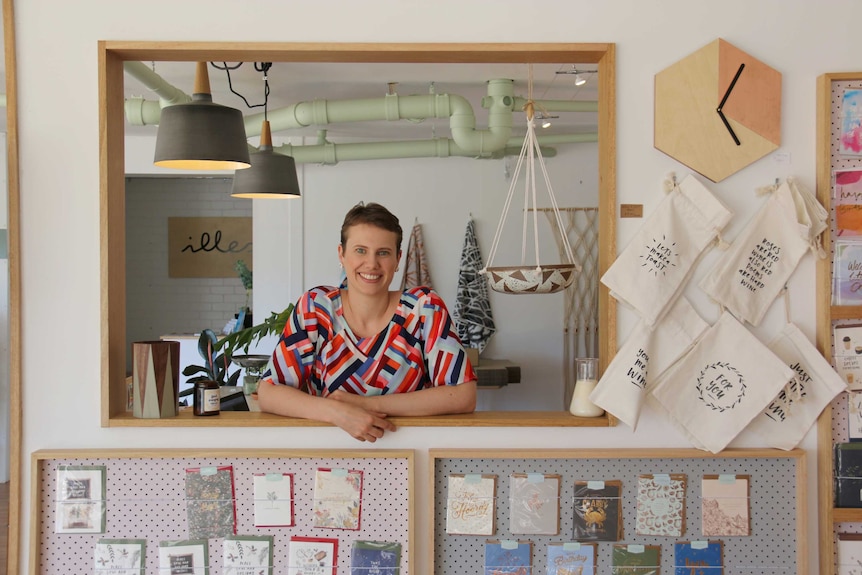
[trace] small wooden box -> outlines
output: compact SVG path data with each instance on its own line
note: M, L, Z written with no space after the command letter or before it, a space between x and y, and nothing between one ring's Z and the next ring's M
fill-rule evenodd
M479 349L466 347L465 350L467 354L469 360L471 364L474 368L479 366Z

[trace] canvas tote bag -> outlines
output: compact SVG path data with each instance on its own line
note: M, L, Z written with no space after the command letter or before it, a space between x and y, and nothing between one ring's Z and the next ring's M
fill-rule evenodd
M765 346L728 312L724 312L719 319L679 361L660 376L651 392L650 398L692 442L697 447L715 453L722 451L746 426L768 406L795 374L793 370Z
M816 253L820 251L819 234L826 228L826 213L811 193L794 179L789 177L769 198L711 270L698 284L711 298L740 318L757 327L797 266L802 256L810 249Z
M685 353L708 328L709 324L700 317L685 297L679 297L662 319L652 328L641 319L607 368L590 396L591 401L629 426L634 430L649 389L659 375Z
M746 430L755 433L765 440L767 446L789 451L798 445L824 409L837 395L846 390L846 383L811 343L796 325L788 322L783 329L768 345L769 349L787 364L795 372L795 376L761 414L755 418Z
M600 280L610 289L613 297L635 309L647 325L653 325L669 308L684 286L697 261L709 244L715 240L731 218L731 212L705 187L694 176L690 175L672 189Z

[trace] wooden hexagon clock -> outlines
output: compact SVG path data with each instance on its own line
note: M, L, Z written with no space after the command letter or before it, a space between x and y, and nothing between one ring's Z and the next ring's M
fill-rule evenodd
M655 75L654 146L714 182L718 182L774 151L780 146L781 76L779 72L720 38Z

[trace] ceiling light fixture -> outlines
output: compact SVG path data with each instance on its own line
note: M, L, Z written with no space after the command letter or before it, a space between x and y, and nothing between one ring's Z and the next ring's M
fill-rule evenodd
M262 124L259 150L250 156L251 164L250 168L235 171L231 197L255 199L300 198L300 192L294 157L282 154L275 153L273 149L270 124L267 118L269 86L267 72L272 63L263 63L260 68L263 72L264 86L264 119Z
M546 112L540 111L535 111L534 118L541 121L541 127L544 129L550 128L552 124L550 120L559 118L559 115L551 115Z
M556 71L556 74L567 74L574 75L574 82L575 86L582 86L587 83L588 79L585 75L597 73L597 70L578 70L574 64L570 70L560 70Z
M170 106L162 109L155 147L154 164L161 167L196 170L234 170L248 168L250 164L247 141L242 114L239 110L213 103L211 94L206 62L197 62L192 102Z

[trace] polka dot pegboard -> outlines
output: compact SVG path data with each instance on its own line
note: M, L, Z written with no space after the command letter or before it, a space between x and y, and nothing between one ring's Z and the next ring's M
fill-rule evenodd
M458 457L457 451L434 451L434 575L454 575L483 572L484 544L487 539L531 540L533 544L532 574L549 574L545 560L548 543L572 541L574 482L578 480L606 480L617 479L622 481L623 544L661 545L661 573L673 573L674 545L676 541L704 540L701 531L701 477L708 474L734 474L750 476L750 537L710 537L724 541L724 573L763 573L790 575L799 573L797 566L799 538L797 518L797 485L800 480L799 458L791 452L776 452L774 457L745 456L745 451L739 451L740 457L710 457L695 451L684 456L669 455L660 457L634 457L635 450L627 450L616 458L609 449L599 457L567 452L541 458L525 454L516 458L510 451L479 458ZM509 477L516 473L553 473L562 475L560 499L560 535L514 535L509 532ZM638 536L635 532L637 481L639 474L687 474L685 530L683 537ZM497 489L495 507L496 533L490 537L446 534L447 501L447 479L450 474L497 474ZM611 573L612 542L598 542L598 574Z
M38 572L44 575L94 572L94 547L99 538L146 539L146 573L158 573L158 542L188 539L184 485L186 468L228 466L233 468L237 535L273 535L273 575L288 574L287 555L291 536L338 538L337 575L349 575L351 544L357 540L394 541L402 544L401 573L409 573L411 500L413 451L340 451L329 456L325 450L285 452L283 456L268 449L265 456L256 457L251 449L246 456L198 450L187 456L185 451L154 451L152 457L119 457L114 450L104 457L88 449L86 457L77 457L74 452L48 452L38 459L38 485L39 549ZM106 532L102 534L59 534L54 532L57 494L57 470L60 465L104 465L106 469ZM362 470L363 474L360 530L323 529L312 526L315 472L319 468ZM253 475L257 473L291 473L294 479L294 526L261 528L254 525ZM210 575L222 573L222 539L209 539Z

